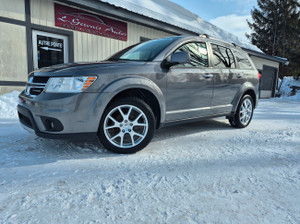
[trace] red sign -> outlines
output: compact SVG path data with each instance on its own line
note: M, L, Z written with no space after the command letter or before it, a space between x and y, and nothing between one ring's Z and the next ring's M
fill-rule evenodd
M55 26L62 27L68 29L84 32L106 37L120 40L127 41L127 23L115 20L87 12L73 8L72 8L55 3Z

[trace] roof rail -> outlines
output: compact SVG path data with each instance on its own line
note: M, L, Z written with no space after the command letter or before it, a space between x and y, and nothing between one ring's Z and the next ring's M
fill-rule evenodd
M234 43L230 43L221 39L220 39L213 37L209 36L211 35L205 34L199 34L199 37L206 38L218 41L225 43L230 44L237 48L241 48L241 47Z
M211 37L210 39L222 42L224 43L231 44L231 43L228 42L224 40L221 39L218 39L219 38ZM233 44L232 44L233 45Z
M210 37L208 34L199 34L199 37L207 38L211 38Z

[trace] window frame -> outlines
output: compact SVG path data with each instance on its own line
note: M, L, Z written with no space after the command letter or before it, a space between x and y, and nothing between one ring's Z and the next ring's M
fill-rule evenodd
M211 52L209 43L207 41L195 40L188 40L188 41L181 43L175 48L170 52L166 58L170 57L173 53L174 53L180 48L184 45L192 43L204 43L206 46L207 53L208 59L208 65L207 67L201 66L192 66L188 67L184 66L181 64L174 66L171 67L174 68L188 68L186 69L199 68L197 69L201 68L204 69L211 68L211 64L210 59Z

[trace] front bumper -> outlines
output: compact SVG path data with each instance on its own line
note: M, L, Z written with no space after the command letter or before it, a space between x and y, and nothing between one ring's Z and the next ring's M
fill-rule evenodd
M20 123L23 125L26 130L33 130L37 136L45 138L58 139L93 139L97 137L96 132L86 133L77 133L65 134L49 133L40 131L35 121L31 112L27 109L19 105L18 106L18 112Z
M101 115L98 111L101 111L101 104L98 103L99 95L98 93L61 94L43 93L33 98L28 96L23 92L19 95L20 101L18 108L19 119L22 125L30 129L34 130L35 134L41 137L50 138L75 139L91 139L96 138Z

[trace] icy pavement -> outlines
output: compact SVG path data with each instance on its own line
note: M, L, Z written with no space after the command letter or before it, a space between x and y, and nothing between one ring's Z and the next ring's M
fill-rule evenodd
M110 223L220 223L271 223L300 223L300 101L262 100L248 129L232 129L226 120L222 118L162 129L157 132L155 137L148 147L139 153L131 155L118 155L110 153L101 148L97 142L76 142L42 139L24 131L14 117L0 118L0 223Z

